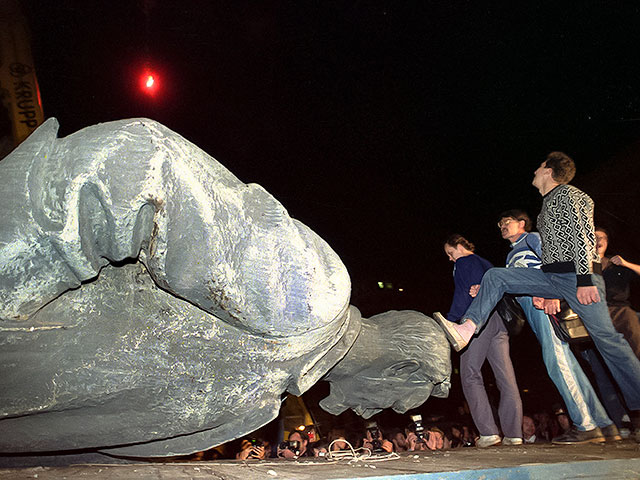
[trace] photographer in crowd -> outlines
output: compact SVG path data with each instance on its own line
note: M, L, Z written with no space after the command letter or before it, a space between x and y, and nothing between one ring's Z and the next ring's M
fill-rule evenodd
M394 447L392 442L384 438L383 435L376 422L368 422L364 438L362 440L362 447L368 449L373 453L389 453L393 452Z
M240 451L237 453L235 458L239 460L256 459L262 460L269 456L269 447L268 442L265 442L260 439L244 439L241 443Z
M315 456L313 450L308 449L309 443L309 438L306 433L299 431L294 431L289 434L289 440L281 443L278 447L277 452L278 457L293 459L301 457L311 457Z
M433 426L426 430L422 425L422 419L420 415L412 415L412 422L407 429L406 443L409 451L441 450L451 448L451 440L445 436L444 432L440 428Z

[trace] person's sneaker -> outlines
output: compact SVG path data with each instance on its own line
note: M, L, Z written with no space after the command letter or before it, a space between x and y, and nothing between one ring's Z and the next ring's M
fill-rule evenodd
M621 437L623 440L628 439L631 437L631 431L629 428L623 427L619 429L619 433Z
M486 448L497 445L501 444L501 439L499 435L490 435L486 436L480 436L476 441L476 447L481 448Z
M563 434L552 439L552 444L562 444L567 445L574 444L597 443L601 443L605 442L605 438L600 428L598 427L585 431L580 431L574 425L572 428Z
M473 334L467 338L459 331L459 324L449 321L439 312L434 312L433 317L440 325L443 329L448 340L456 351L460 351L468 344L470 339Z
M601 427L602 434L604 435L606 441L621 441L622 437L616 425L613 423L605 427Z
M502 445L505 446L518 446L523 444L523 439L518 437L504 437L502 440Z

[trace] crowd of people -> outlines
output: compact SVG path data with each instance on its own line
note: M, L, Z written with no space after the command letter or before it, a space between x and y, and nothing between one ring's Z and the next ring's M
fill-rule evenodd
M565 431L551 438L554 444L596 443L622 440L621 428L632 427L635 440L640 442L640 321L637 313L629 305L629 281L640 273L640 267L619 256L607 257L608 232L594 225L594 203L589 196L569 183L575 175L575 163L563 152L551 152L534 173L533 185L543 197L542 208L537 220L538 233L531 232L533 223L523 210L509 210L497 215L500 235L512 245L504 268L495 268L488 261L476 254L474 245L461 235L451 235L444 244L444 252L454 264L454 298L446 318L438 312L433 315L443 328L454 349L460 352L462 388L480 435L476 446L487 447L500 444L519 445L525 442L528 434L523 431L522 403L509 351L509 329L514 324L501 310L501 302L508 303L510 295L515 297L540 344L546 369L562 398L572 425ZM571 331L565 335L558 317L569 308L582 320L590 341L586 347L571 349ZM492 414L481 371L486 359L490 364L500 391L499 426ZM576 354L587 361L596 380L599 396L578 361Z
M424 427L417 415L407 425L382 428L375 422L363 423L363 430L352 432L334 428L321 438L314 426L294 431L281 443L252 438L244 439L235 450L235 458L241 460L277 457L288 459L337 455L341 452L380 454L451 449L474 446L484 448L500 445L514 446L543 442L558 444L600 443L631 437L640 443L640 315L629 304L631 279L640 276L640 266L618 256L606 256L610 233L594 224L594 204L589 196L569 183L575 174L575 162L564 153L552 151L534 173L533 185L543 195L542 209L537 220L538 233L533 231L533 223L526 212L514 208L497 215L499 234L512 245L503 268L497 268L476 253L474 245L460 234L451 235L444 243L444 252L454 264L454 296L446 318L437 311L434 315L455 350L460 352L460 378L470 417L466 422L435 422ZM544 365L565 405L554 405L552 413L525 414L509 349L510 334L515 334L514 320L503 312L520 304L521 312L540 343ZM560 332L558 318L567 313L579 316L588 334L586 342L572 343L570 334ZM481 370L487 360L493 371L500 397L497 409L489 400Z
M320 435L316 427L312 425L291 432L285 442L257 437L247 437L232 443L225 457L239 460L262 460L270 458L294 459L312 457L339 457L343 455L355 456L360 454L385 456L389 454L448 450L469 447L483 447L479 444L481 437L471 422L456 418L453 422L441 417L424 425L420 420L416 421L414 414L404 426L391 425L387 426L380 425L375 421L363 420L361 428L350 431L340 428L334 428L328 431L326 435ZM554 412L541 412L522 416L523 444L540 443L548 443L556 436L570 430L570 421L561 406L554 406Z

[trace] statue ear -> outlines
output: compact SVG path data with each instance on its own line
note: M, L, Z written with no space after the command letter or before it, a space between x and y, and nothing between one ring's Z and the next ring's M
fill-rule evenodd
M408 378L412 374L421 369L421 365L418 361L414 360L403 360L394 363L384 369L383 373L383 378L392 377Z

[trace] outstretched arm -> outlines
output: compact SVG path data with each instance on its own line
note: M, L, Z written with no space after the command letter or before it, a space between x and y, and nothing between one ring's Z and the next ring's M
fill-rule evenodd
M629 262L619 255L616 255L610 259L612 263L627 268L631 270L638 275L640 275L640 265Z

